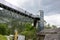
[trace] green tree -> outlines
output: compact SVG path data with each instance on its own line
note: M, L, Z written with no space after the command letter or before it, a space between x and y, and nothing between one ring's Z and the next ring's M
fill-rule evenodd
M52 24L52 28L55 29L58 27L54 25L53 26Z
M49 25L51 24L47 24L46 26L45 24L45 29L51 29L53 28Z
M9 32L8 25L4 23L0 23L0 34L5 35L9 34Z
M25 26L25 30L20 33L26 36L26 40L31 39L35 39L36 37L36 28L32 27L31 23L26 23Z
M46 26L45 24L45 29L56 29L58 27L54 25L47 24Z

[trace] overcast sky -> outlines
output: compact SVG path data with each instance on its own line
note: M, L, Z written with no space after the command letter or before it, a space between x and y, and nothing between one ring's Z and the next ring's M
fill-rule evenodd
M34 14L38 14L39 16L38 10L42 9L44 12L44 18L48 23L53 24L59 26L60 26L60 0L5 0L13 4L13 5L17 5L16 6L28 11Z

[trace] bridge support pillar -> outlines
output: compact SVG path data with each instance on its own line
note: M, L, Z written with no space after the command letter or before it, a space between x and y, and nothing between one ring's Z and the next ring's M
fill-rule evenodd
M40 20L38 22L38 32L39 32L44 29L44 14L43 10L40 10Z

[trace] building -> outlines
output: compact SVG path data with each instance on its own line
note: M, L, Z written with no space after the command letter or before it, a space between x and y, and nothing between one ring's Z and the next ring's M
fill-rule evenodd
M60 28L56 28L58 29L45 29L41 31L38 33L37 32L38 38L38 40L60 40Z

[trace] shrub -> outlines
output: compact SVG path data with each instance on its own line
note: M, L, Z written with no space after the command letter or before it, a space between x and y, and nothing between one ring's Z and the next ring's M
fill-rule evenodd
M1 35L0 36L0 40L7 40L7 38L5 36Z

